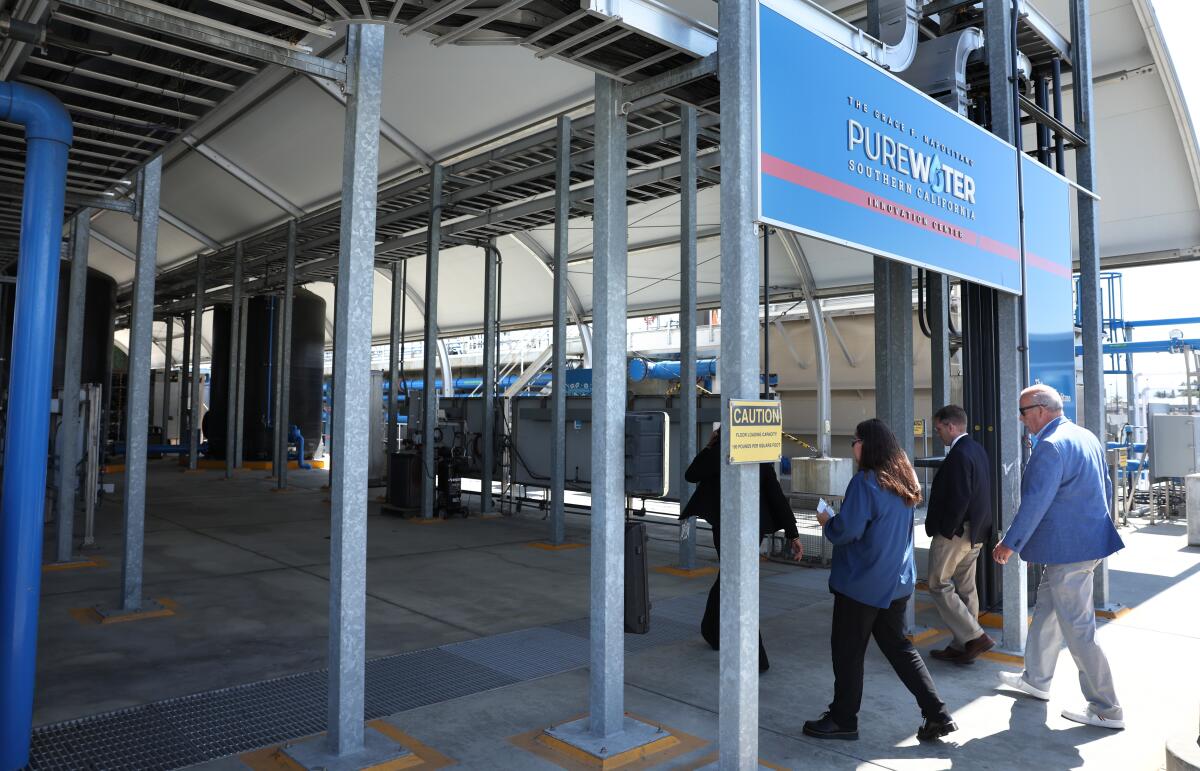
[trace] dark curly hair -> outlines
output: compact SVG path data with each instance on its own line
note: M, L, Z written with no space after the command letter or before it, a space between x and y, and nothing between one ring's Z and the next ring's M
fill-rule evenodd
M894 493L902 499L907 506L915 506L922 498L915 470L906 454L901 448L892 430L881 420L874 418L857 424L855 434L862 444L859 468L863 471L874 471L880 487Z

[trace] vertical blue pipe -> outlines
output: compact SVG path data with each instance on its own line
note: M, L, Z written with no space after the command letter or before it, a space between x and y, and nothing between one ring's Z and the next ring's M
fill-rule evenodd
M31 732L38 606L39 602L48 430L60 252L68 148L72 140L71 122L60 102L44 91L21 84L0 82L0 118L25 126L27 149L13 333L3 492L0 501L0 769L11 771L27 765Z

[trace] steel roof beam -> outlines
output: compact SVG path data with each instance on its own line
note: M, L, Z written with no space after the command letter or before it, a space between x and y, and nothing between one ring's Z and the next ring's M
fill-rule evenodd
M87 29L152 47L250 74L257 74L260 70L253 66L149 37L68 14L56 10L54 18L80 28Z
M227 50L244 57L335 80L345 81L347 72L345 64L327 60L309 53L305 47L212 20L197 14L191 14L147 0L59 0L62 5L79 8L162 34L221 50Z
M233 9L260 19L270 21L323 37L331 38L336 37L336 32L327 26L285 11L280 10L253 0L209 0L212 2Z
M201 142L194 137L186 134L183 138L184 143L233 177L241 182L293 217L300 218L304 216L305 212L255 176L207 144Z
M189 102L207 107L212 107L216 105L216 101L173 90L148 85L129 79L93 71L86 68L64 64L33 55L29 61L34 64L46 68L78 75L86 78L131 88L155 95Z
M191 121L198 119L198 115L186 112L144 103L111 95L91 89L82 88L54 82L40 78L27 76L22 76L21 81L49 90L77 95L136 109Z

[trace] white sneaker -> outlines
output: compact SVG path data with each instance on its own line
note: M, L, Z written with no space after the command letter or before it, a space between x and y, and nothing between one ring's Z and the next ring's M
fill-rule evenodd
M1050 697L1049 692L1038 689L1029 684L1024 678L1022 673L1004 672L999 672L1000 685L1008 687L1017 690L1042 701L1048 701Z
M1119 730L1124 729L1124 722L1120 719L1115 719L1105 718L1093 712L1090 705L1081 710L1072 710L1066 709L1062 710L1061 715L1065 718L1081 724L1090 725L1113 730Z

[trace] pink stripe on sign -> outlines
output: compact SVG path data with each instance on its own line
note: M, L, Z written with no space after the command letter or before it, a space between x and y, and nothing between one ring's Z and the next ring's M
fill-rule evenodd
M1027 251L1026 256L1028 266L1037 268L1050 273L1069 280L1073 278L1073 272L1069 267L1059 264L1039 255Z
M1014 261L1020 262L1019 250L1014 247L937 218L832 178L770 155L764 152L761 156L762 172L768 175L860 207L866 208L925 230Z

